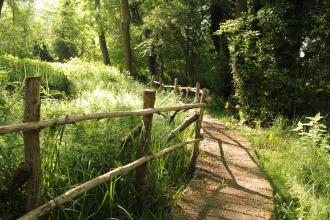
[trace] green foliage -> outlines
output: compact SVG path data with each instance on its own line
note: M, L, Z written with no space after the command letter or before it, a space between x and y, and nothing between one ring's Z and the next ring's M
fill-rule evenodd
M169 2L153 1L130 1L130 9L132 17L132 23L130 28L135 72L135 77L145 82L150 76L151 72L162 76L166 82L172 82L172 78L176 77L180 79L181 84L193 85L197 80L207 87L225 96L229 96L231 92L231 80L228 54L225 39L221 39L222 52L215 52L214 39L218 37L212 35L218 24L220 19L224 19L232 14L233 1L226 2L208 1L189 1L181 0ZM43 60L53 61L53 58L62 62L68 61L73 57L97 61L102 59L97 34L98 26L95 20L95 2L84 0L61 0L53 8L44 4L45 10L34 10L36 5L30 5L29 10L32 12L24 17L24 25L29 25L30 30L26 30L26 34L30 33L29 38L30 45L25 49L26 53L21 57L38 57ZM99 13L100 23L104 30L112 64L123 69L123 48L121 28L121 13L120 2L100 1L101 5ZM220 17L213 21L210 14L213 9L213 15L217 14L218 10L222 11ZM11 17L9 11L4 17L9 26ZM10 45L12 36L8 36L5 46ZM10 50L3 50L2 52L18 55ZM16 13L23 16L23 12L19 11ZM19 24L12 24L13 28ZM10 34L15 34L9 29ZM23 4L18 1L18 5Z
M326 153L329 149L329 137L323 124L329 124L330 82L330 36L329 32L330 10L327 1L307 0L283 0L269 1L247 0L248 10L235 18L235 5L238 1L174 0L170 1L152 0L130 0L131 23L130 27L135 78L146 82L152 73L161 76L167 85L178 77L181 85L193 85L196 81L215 92L209 109L214 115L223 110L227 98L234 100L239 106L241 122L253 122L258 130L265 124L269 125L275 119L272 127L253 138L264 167L277 189L276 199L278 219L329 219L329 193L326 188L329 184L329 176L325 174L329 168L329 161ZM102 26L106 39L112 64L122 70L124 64L120 1L100 1L99 20L96 21L95 2L91 0L60 0L56 6L44 4L42 9L32 0L6 0L0 20L0 124L21 121L23 82L27 76L42 75L43 118L56 117L65 114L81 114L89 112L139 108L143 86L130 77L121 73L114 67L106 67L97 62L102 60L97 31ZM135 118L86 123L45 130L42 139L43 168L50 171L43 176L44 199L50 199L74 185L134 159L138 139L128 148L121 147L119 141L121 134L128 131L139 122ZM103 186L88 193L54 213L51 218L62 218L67 213L77 219L116 217L126 219L168 217L168 209L164 210L180 188L174 182L184 185L188 151L183 150L151 163L149 180L150 208L138 214L133 183L134 174L113 179ZM2 187L22 159L22 141L19 133L0 137L0 161L1 169L0 182ZM155 129L153 139L153 151L159 151L165 144L163 135L176 125L169 125L161 116L156 116ZM319 111L320 115L306 119L307 123L299 123L295 130L302 134L298 141L286 127L288 123L281 115L290 118L305 115L315 115ZM19 213L23 213L22 204L24 193L19 192L10 197L10 203ZM0 210L7 213L9 218L15 218L6 205L8 201L0 201ZM171 95L168 102L162 92L157 103L165 102L174 104L177 100ZM42 60L67 62L65 64L40 62L29 58L37 58ZM234 124L236 119L221 113L226 120ZM187 139L189 131L173 142ZM230 97L234 87L235 97ZM326 116L321 124L321 115ZM214 35L220 24L220 30Z
M307 117L305 118L309 121L307 123L303 123L299 121L298 124L297 128L293 129L293 131L296 131L301 137L303 141L311 141L317 146L323 150L328 151L330 150L329 140L329 136L327 133L327 127L323 124L321 122L322 117L319 112L316 116L312 117Z
M328 90L329 91L328 83L324 84L324 82L329 82L329 67L325 72L324 65L313 61L309 58L301 56L304 45L311 50L312 45L308 41L303 42L304 37L310 39L308 36L315 32L317 22L323 23L322 19L308 20L310 27L306 24L304 16L299 14L304 12L310 13L315 16L326 15L324 10L322 14L318 10L319 5L312 6L309 4L304 4L289 2L279 1L272 3L267 3L256 13L250 12L234 20L229 20L222 24L217 34L226 37L229 41L229 46L232 70L235 89L235 94L241 106L241 119L244 121L251 121L258 118L264 121L269 121L278 114L282 114L292 118L296 115L309 114L314 114L319 111L326 114L329 108L323 104L329 102ZM306 63L313 65L313 74L309 70L305 68ZM325 48L320 54L323 60L328 55Z
M13 90L23 82L26 77L31 76L41 76L43 79L42 84L48 91L46 95L51 95L70 96L75 95L75 88L73 82L67 78L67 76L60 70L53 67L54 65L46 62L42 62L34 60L28 59L20 59L15 57L9 56L0 56L0 67L2 70L1 75L7 79L7 81L4 81L3 84L9 90Z
M297 139L295 135L288 134L290 129L285 126L280 126L276 122L272 127L259 133L257 136L256 132L250 133L250 139L255 147L263 167L271 181L275 190L276 219L327 219L330 215L329 211L330 195L328 187L330 182L330 177L327 171L330 167L330 157L325 151L320 150L318 142L314 142L316 138L322 142L326 142L326 136L316 136L312 135L313 139L307 138ZM311 123L307 123L309 127L313 123L313 127L310 132L303 134L308 136L318 129L317 117L311 117Z
M253 129L245 125L240 124L227 115L223 111L212 112L213 116L219 119L225 125L233 129L239 130L240 133L248 138L257 154L261 166L272 186L274 190L274 201L275 207L273 219L286 219L290 220L301 219L315 220L322 219L329 219L330 213L330 193L329 191L330 177L328 170L330 169L330 159L329 152L322 148L320 143L325 143L329 144L329 132L325 133L324 128L321 122L322 117L318 114L315 116L306 118L307 123L302 123L287 120L284 116L278 116L273 120L271 125L265 129L259 126ZM302 136L297 134L297 131L304 134ZM211 106L216 104L211 102ZM309 138L312 136L316 138ZM301 130L301 124L303 125Z
M272 28L279 26L277 22L281 22L279 15L276 12L268 9L266 11L260 10L257 17L253 16L249 16L245 18L239 18L235 20L230 20L221 26L219 34L227 34L231 42L229 47L231 56L232 68L235 90L235 94L241 106L241 116L242 120L250 120L257 117L266 120L284 110L287 103L278 99L286 97L287 93L284 94L283 86L287 84L287 76L277 68L275 57L273 50L274 45L267 37L263 38L262 34L267 34L272 29L272 33L277 30ZM260 20L260 30L254 30L253 26L257 19ZM262 20L264 14L269 14L273 16ZM261 33L260 31L266 29Z
M33 27L38 25L38 22L34 18L34 14L33 9L31 6L31 1L20 1L15 0L11 1L5 1L3 12L1 15L0 30L0 55L4 53L9 53L15 56L24 57L32 57L33 42L37 35L34 31Z
M175 1L169 4L165 3L161 4L154 8L144 20L144 28L150 31L150 37L141 45L144 50L143 53L148 55L154 51L157 54L159 54L169 61L173 65L169 64L173 67L171 71L179 70L180 72L172 76L184 76L186 81L193 78L196 73L188 69L188 60L192 60L187 57L190 56L197 56L191 53L195 43L201 43L201 38L202 34L194 32L201 30L198 26L201 25L201 21L202 17L197 14L199 16L189 16L194 8L189 5L179 1ZM184 57L184 60L172 59L175 57ZM180 70L178 66L185 67ZM174 33L170 35L165 33ZM175 52L174 48L178 48Z
M54 31L55 38L53 44L54 52L58 57L60 61L64 61L69 59L73 57L78 57L78 44L80 33L77 17L78 17L76 10L75 11L76 6L75 1L69 0L63 0L61 5L59 5L60 9L58 12L57 18L55 18Z
M85 182L112 169L126 164L136 159L136 150L139 145L139 136L133 143L122 147L121 138L140 123L140 117L129 117L86 122L46 129L41 134L42 174L43 201L47 201L70 189L74 185ZM135 176L134 172L112 179L108 182L88 192L51 213L50 219L70 218L77 219L86 219L91 216L98 219L114 218L123 219L165 219L169 217L169 207L174 201L176 194L186 183L190 175L188 171L192 147L188 147L177 151L175 153L149 163L147 207L142 213L138 208L137 193L134 186ZM56 70L55 74L63 72L67 79L76 83L77 96L67 99L55 99L51 96L43 96L41 108L41 118L57 118L63 115L70 115L94 112L106 112L120 110L140 109L142 105L142 94L144 86L136 81L131 77L120 72L115 68L96 63L85 62L78 59L74 59L65 64L57 63L47 64L49 68ZM13 171L23 159L23 141L20 133L0 136L0 208L1 218L16 218L23 214L25 191L21 190L12 194L6 194L5 188L11 177ZM154 115L151 152L157 152L170 144L178 143L191 138L192 128L176 137L171 143L166 143L166 134L174 128L185 119L185 114L179 114L173 124L167 123L172 113L167 113L162 116ZM23 110L22 90L17 89L10 93L6 92L4 84L1 94L5 101L5 106L12 105L6 113L0 124L8 124L21 121ZM177 97L173 94L158 92L156 106L172 106L178 103ZM7 57L11 63L32 61L28 60L21 60ZM6 71L14 72L15 65L6 65ZM35 61L40 67L40 73L45 70L44 63ZM46 84L44 90L47 90Z
M272 125L265 129L257 126L254 130L244 125L240 125L234 120L223 113L212 114L218 118L227 126L240 131L242 135L246 136L254 148L256 152L261 166L268 178L274 190L274 201L275 207L273 219L286 219L290 220L301 219L315 220L322 219L328 219L330 215L330 193L329 191L330 177L328 170L330 169L330 157L328 152L321 148L318 142L314 142L309 138L300 138L293 129L299 127L297 122L293 122L289 121L282 116L277 116ZM315 130L320 124L320 116L316 115L315 117L309 117L308 128L312 123ZM321 142L329 143L329 133L325 134L321 131L322 135Z

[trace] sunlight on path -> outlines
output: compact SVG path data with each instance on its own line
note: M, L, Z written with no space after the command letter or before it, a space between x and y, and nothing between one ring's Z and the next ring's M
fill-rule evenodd
M273 194L271 186L263 174L257 163L257 158L249 143L235 132L222 125L217 120L205 115L203 126L205 138L201 145L201 153L198 162L194 178L192 179L177 205L173 208L172 213L173 219L178 220L198 219L199 220L206 219L210 220L221 219L236 220L261 219L271 219L274 206L272 200Z

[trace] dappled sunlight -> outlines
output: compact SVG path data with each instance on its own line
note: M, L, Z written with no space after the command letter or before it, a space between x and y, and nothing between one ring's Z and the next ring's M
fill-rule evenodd
M64 202L51 202L48 220L69 219L145 219L184 220L171 216L171 210L182 195L183 209L191 220L218 219L269 219L310 220L329 219L330 215L330 61L330 0L278 0L274 1L254 0L66 0L0 0L0 219L16 219L43 202L59 197ZM117 172L116 167L122 167L126 171L125 175L114 177L108 176L87 192L75 187L103 174ZM142 167L139 171L129 173L125 165L137 160ZM199 159L199 143L202 137L206 140ZM59 195L69 190L77 194L73 197ZM145 158L153 158L159 152L162 157L146 163ZM185 188L197 178L196 188ZM43 207L41 212L49 212L48 207ZM179 149L179 143L187 145Z

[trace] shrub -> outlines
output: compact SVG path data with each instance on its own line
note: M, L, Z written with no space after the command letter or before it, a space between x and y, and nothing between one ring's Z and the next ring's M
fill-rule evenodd
M25 78L31 76L42 76L42 86L51 94L59 93L63 95L70 96L75 95L75 89L72 81L70 81L63 71L56 68L51 64L46 62L39 61L28 59L20 59L15 57L9 56L0 56L0 66L2 70L1 75L7 79L9 83L6 83L6 88L12 91L17 83L22 83Z

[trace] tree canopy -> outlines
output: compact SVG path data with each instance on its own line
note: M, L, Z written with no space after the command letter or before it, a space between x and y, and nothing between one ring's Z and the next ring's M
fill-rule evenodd
M145 80L154 75L168 82L177 77L184 84L193 84L199 81L218 95L230 100L240 106L240 115L242 119L248 121L258 118L267 120L281 114L291 117L318 112L329 113L329 71L330 11L329 1L325 0L284 1L242 0L207 1L203 0L152 0L109 1L97 0L64 0L52 1L41 10L35 6L41 1L25 0L1 1L0 38L0 52L20 57L37 58L44 60L65 62L74 57L92 61L102 61L107 65L114 65L131 73L136 79Z

